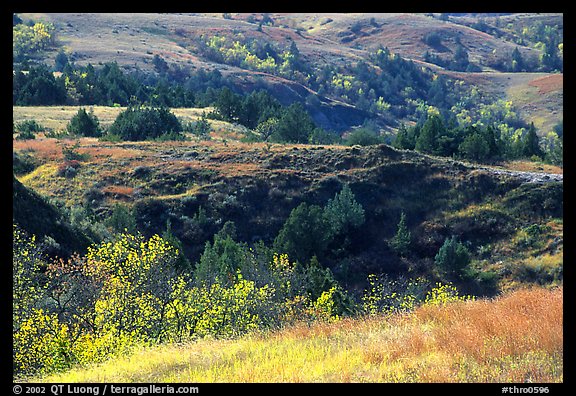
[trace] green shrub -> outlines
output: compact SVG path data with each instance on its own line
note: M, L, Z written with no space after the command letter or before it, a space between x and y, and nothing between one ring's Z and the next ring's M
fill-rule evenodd
M73 116L67 126L67 132L72 135L75 135L91 137L99 137L102 133L97 116L92 113L94 112L87 113L84 108L80 108L77 113Z
M119 114L114 122L108 130L108 134L119 137L123 140L134 141L153 139L160 138L164 136L168 136L172 139L181 139L182 125L175 115L169 111L166 107L156 107L134 106L127 109Z
M15 125L14 130L18 133L17 140L35 139L35 133L45 130L39 123L34 120L26 120Z
M460 279L466 277L469 266L471 260L469 252L465 245L458 241L455 236L446 240L435 257L435 264L444 274L450 277L455 277Z

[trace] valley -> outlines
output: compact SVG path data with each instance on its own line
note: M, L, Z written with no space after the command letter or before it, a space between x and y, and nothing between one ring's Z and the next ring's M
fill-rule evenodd
M13 381L21 382L506 382L563 383L563 13L472 14L421 13L13 13Z

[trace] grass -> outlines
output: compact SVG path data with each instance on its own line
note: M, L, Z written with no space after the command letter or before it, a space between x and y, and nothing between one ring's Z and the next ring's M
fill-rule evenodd
M445 306L422 306L411 313L386 317L348 318L332 323L299 324L274 332L250 335L234 340L203 339L189 344L166 345L143 349L132 355L92 367L75 369L65 373L33 380L51 382L542 382L563 382L563 287L550 290L538 288L517 290L495 299L451 303Z
M102 126L105 127L112 125L119 113L127 109L124 107L91 106L13 106L13 119L15 124L27 120L35 120L43 126L57 131L64 130L72 117L77 113L79 108L86 108L88 111L92 110ZM206 108L172 108L171 110L183 123L196 121L201 118L203 112L208 113L212 110L211 106ZM220 121L210 120L209 122L222 129L226 129L228 123ZM230 127L227 129L235 129Z

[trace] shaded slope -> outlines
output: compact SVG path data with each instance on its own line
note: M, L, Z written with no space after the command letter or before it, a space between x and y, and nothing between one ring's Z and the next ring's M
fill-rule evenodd
M36 235L41 242L46 236L51 238L61 247L50 253L60 255L66 255L72 252L82 252L93 242L90 238L67 223L58 209L49 203L37 193L27 188L13 176L13 192L12 209L13 221L30 234Z

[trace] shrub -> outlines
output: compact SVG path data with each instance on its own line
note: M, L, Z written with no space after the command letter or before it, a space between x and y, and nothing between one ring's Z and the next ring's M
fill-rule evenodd
M464 295L460 295L456 287L450 283L448 284L443 284L439 282L426 294L424 304L430 306L444 306L451 302L466 301L474 300L474 296Z
M99 137L102 133L97 116L92 113L94 112L87 113L84 108L80 108L76 114L72 117L66 128L68 133L74 135L78 135L90 137Z
M467 275L467 271L471 260L469 252L465 245L458 241L455 237L446 239L435 257L435 264L446 276L453 276L457 278L463 278Z
M39 123L34 120L25 120L15 125L14 129L18 134L17 139L20 140L31 139L35 139L34 133L39 132L45 130Z
M368 287L364 292L361 299L362 304L361 307L363 313L373 316L380 314L392 314L398 312L403 312L413 310L416 306L424 301L427 290L429 286L428 282L423 278L410 279L401 277L396 279L392 279L387 275L380 275L370 274L368 277Z
M139 106L128 108L119 114L114 122L108 130L108 134L117 136L124 140L134 141L151 139L155 139L167 135L173 138L181 138L182 126L180 122L173 113L164 107L152 107Z

